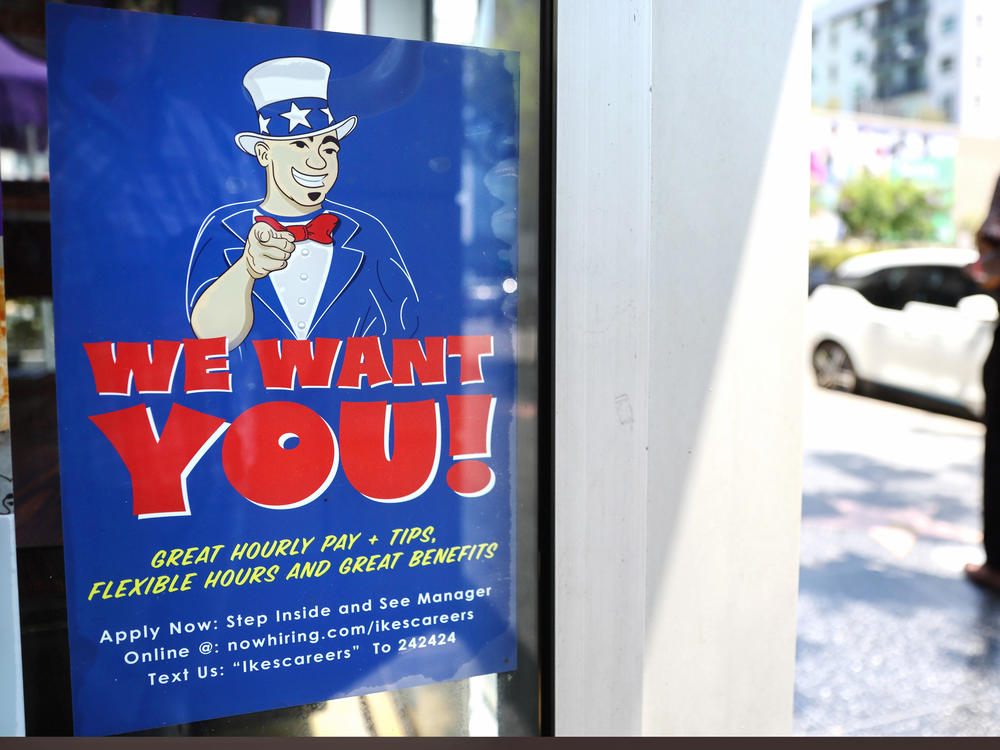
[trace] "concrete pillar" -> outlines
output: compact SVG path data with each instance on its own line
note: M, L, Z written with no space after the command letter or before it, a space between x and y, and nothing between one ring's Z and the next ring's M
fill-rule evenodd
M800 0L777 0L766 5L735 0L618 0L562 0L557 19L556 512L556 732L560 734L785 734L791 732L801 475L801 421L804 356L802 326L807 280L809 57L809 4Z

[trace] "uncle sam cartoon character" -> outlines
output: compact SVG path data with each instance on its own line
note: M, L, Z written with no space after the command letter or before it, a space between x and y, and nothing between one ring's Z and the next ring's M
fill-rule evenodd
M307 338L318 336L413 335L418 327L418 294L398 247L381 220L365 211L326 199L340 173L338 157L342 142L358 123L356 115L337 121L327 97L330 67L322 61L300 57L286 57L263 61L246 72L243 82L256 110L259 131L237 133L236 146L255 159L264 170L267 194L261 199L221 206L206 217L194 242L187 278L187 312L194 335L201 338L227 337L230 350L239 347L253 329L254 338Z

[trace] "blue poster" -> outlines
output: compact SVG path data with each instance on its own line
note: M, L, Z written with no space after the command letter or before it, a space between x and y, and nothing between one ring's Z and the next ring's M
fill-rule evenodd
M515 669L515 334L517 302L518 57L513 52L50 4L48 22L52 232L61 477L75 732L83 736L120 733Z

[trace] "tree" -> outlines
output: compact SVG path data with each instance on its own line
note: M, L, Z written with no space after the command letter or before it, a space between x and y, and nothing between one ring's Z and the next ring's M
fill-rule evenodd
M840 194L836 210L851 237L865 238L877 242L889 240L915 240L932 239L935 235L933 218L938 209L936 197L933 191L924 189L907 180L896 180L888 177L871 175L867 170L845 183Z

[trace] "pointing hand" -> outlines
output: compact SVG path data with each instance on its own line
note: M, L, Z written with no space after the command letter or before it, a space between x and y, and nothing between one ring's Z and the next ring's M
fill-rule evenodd
M259 222L254 225L249 234L244 250L243 258L246 262L249 274L255 279L263 278L272 272L285 268L294 247L293 235L287 231L277 231L263 223Z

